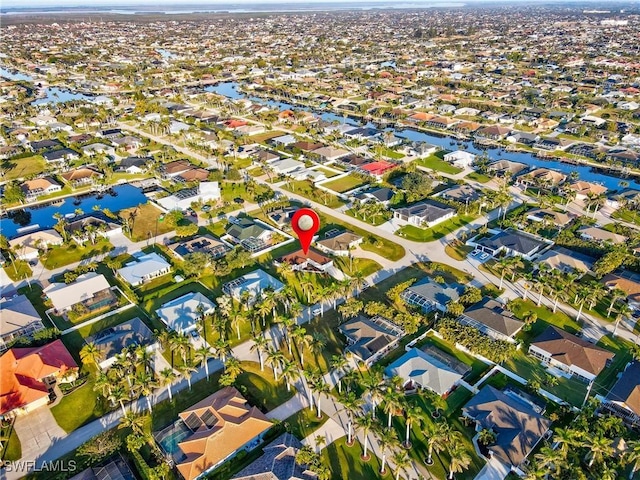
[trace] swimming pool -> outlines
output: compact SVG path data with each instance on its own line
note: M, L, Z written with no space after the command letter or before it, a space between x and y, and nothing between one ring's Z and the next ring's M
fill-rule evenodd
M173 457L175 461L179 461L185 457L181 450L180 451L179 443L188 437L193 434L191 431L180 419L172 425L163 430L156 435L156 439L158 443L165 452Z

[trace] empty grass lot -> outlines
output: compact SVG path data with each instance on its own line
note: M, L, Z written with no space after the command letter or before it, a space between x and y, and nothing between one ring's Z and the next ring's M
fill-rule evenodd
M20 178L35 176L46 170L46 163L44 159L41 155L33 155L33 156L17 159L7 159L1 161L0 166L4 172L4 180L8 181Z
M106 239L101 238L94 244L88 242L83 246L79 245L73 241L64 245L51 247L41 258L43 265L50 270L94 257L105 255L115 247Z
M458 215L431 228L421 228L410 225L406 225L399 229L396 234L404 238L415 241L424 242L429 242L437 240L457 230L477 218L477 215Z
M477 172L472 172L465 176L465 178L484 184L491 180L491 177L487 175Z
M170 226L165 219L162 211L150 203L145 203L132 208L121 210L119 213L119 218L130 220L132 232L129 235L134 242L146 240L150 236L162 235L171 231L175 228Z
M354 189L355 188L365 185L367 181L363 179L356 176L350 175L323 184L324 187L340 193L343 193Z
M457 167L456 167L434 154L422 159L416 161L417 164L430 169L453 175L460 173L463 170Z
M321 190L309 181L307 180L296 181L290 180L282 187L291 192L302 196L312 201L320 203L330 208L335 209L340 207L345 203L338 197L330 193Z

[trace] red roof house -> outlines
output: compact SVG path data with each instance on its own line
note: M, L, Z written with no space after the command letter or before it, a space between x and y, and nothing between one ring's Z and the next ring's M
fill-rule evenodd
M396 167L396 165L392 163L384 161L375 161L377 162L372 162L364 165L359 168L375 176L380 176L384 174L390 170Z
M25 413L47 403L49 391L48 384L53 380L63 377L72 371L78 368L78 366L60 339L43 346L31 348L11 348L0 359L0 415Z

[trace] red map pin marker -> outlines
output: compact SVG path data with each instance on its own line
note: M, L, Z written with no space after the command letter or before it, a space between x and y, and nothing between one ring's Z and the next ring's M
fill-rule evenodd
M319 230L320 224L320 220L318 214L314 211L308 208L301 208L295 212L292 218L291 223L292 228L297 235L299 239L300 244L305 255L307 254L314 235Z

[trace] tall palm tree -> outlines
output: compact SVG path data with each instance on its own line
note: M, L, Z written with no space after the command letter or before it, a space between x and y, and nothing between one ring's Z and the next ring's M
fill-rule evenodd
M172 391L171 386L177 377L175 372L171 367L167 367L159 372L162 385L167 387L170 403L172 400Z
M363 431L364 439L364 449L363 454L360 458L364 461L368 461L370 457L368 454L368 435L371 430L375 427L377 421L371 412L368 412L362 416L356 417L355 422L358 428L359 428Z
M449 450L450 458L449 473L448 480L453 480L455 473L459 473L466 469L471 463L471 458L464 446L460 444L456 444L453 448Z
M631 441L627 442L627 449L623 455L623 460L626 465L631 465L631 471L629 477L630 480L634 477L636 472L640 469L640 441L636 440Z
M348 361L344 356L340 355L333 355L331 361L331 368L337 377L338 379L338 393L341 394L342 392L342 375L348 367Z
M427 465L431 465L433 462L432 456L434 452L438 453L444 450L448 446L451 429L447 423L437 422L438 423L425 422L425 428L424 432L427 437L426 441L428 450L428 455L426 461Z
M411 448L410 435L411 430L413 425L418 423L422 421L424 417L424 413L421 407L417 406L411 406L405 410L405 417L406 433L405 440L403 446L408 449Z
M583 285L584 286L579 286L576 292L576 297L579 308L576 318L576 322L579 322L583 309L584 305L592 294L592 290L589 286Z
M272 368L274 376L276 383L278 380L278 370L286 358L281 350L275 350L271 349L267 354L266 363L270 365Z
M136 377L136 382L139 387L140 393L142 395L146 398L147 405L150 412L152 412L152 407L151 396L154 390L158 385L153 376L145 371L141 371Z
M211 349L203 344L202 346L195 350L194 355L194 360L197 365L204 366L207 380L209 379L209 374L208 361L212 354Z
M555 434L553 440L558 446L556 448L566 456L569 452L572 449L579 446L581 443L581 434L576 430L571 429L567 428L559 428L561 427L555 429Z
M559 449L554 449L549 446L543 446L535 456L538 467L544 469L548 472L558 473L559 469L566 463L566 451Z
M310 386L317 395L316 403L317 409L317 417L318 419L322 418L321 401L322 395L328 395L330 392L330 388L326 382L320 377L318 378L320 379Z
M281 377L285 382L287 387L287 391L290 392L291 390L291 383L295 381L296 378L299 378L300 373L296 365L291 361L285 358L282 364L281 373Z
M341 402L344 408L347 413L348 418L347 439L347 445L349 446L353 445L353 420L357 412L359 412L363 404L363 400L354 393L356 392L348 392L347 394L341 397Z
M193 366L191 359L178 367L178 370L182 376L186 378L188 383L189 389L191 391L192 384L191 383L191 378L193 373L197 371L197 369Z
M395 480L399 480L401 473L407 469L411 465L411 461L406 451L402 450L398 450L393 454L392 459L395 466Z
M110 391L108 399L114 405L119 402L124 416L126 414L126 410L124 402L127 398L127 394L125 388L121 385L115 385Z
M627 303L623 302L619 302L618 307L616 310L616 318L614 330L612 333L615 336L617 332L619 325L622 319L629 316L632 312L631 307Z
M215 352L215 356L221 359L224 365L226 364L226 360L228 356L230 356L232 351L229 342L222 338L220 338L214 342L213 347Z
M260 366L261 371L264 371L264 362L265 356L268 351L268 341L262 332L256 334L253 338L253 343L250 348L250 352L257 352L259 360Z
M390 429L392 428L392 420L393 416L399 414L405 406L403 400L404 399L403 395L394 388L387 388L384 393L383 397L384 401L384 411L388 417L387 428Z
M611 300L610 304L607 311L607 317L610 317L612 311L616 302L621 299L626 298L627 296L626 292L618 288L614 288L609 291L609 297Z
M595 462L599 463L610 457L614 452L614 448L612 445L611 439L602 434L598 434L586 437L583 445L588 449L585 458L588 462L589 469Z
M383 476L386 472L385 466L386 468L387 453L391 452L397 449L400 445L400 443L397 436L397 432L394 430L379 428L376 432L378 437L378 444L382 452L381 467L379 473Z

